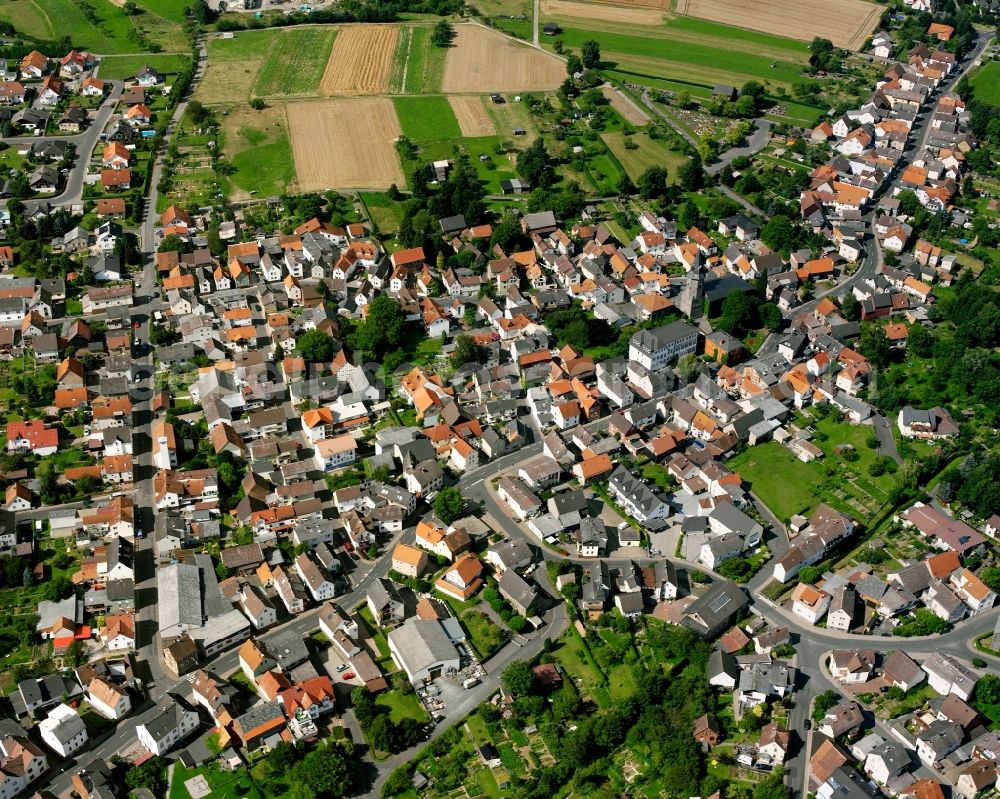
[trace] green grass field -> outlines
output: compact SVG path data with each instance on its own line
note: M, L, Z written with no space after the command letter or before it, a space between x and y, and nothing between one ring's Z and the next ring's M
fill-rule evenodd
M252 90L253 95L262 97L308 95L317 93L335 36L335 29L330 27L305 27L285 30L273 40L265 61L257 74Z
M133 27L138 27L166 51L186 50L184 34L179 25L158 15L140 13L131 18L108 0L88 0L99 23L91 23L84 14L79 3L72 0L0 0L0 18L11 23L20 32L34 38L52 41L70 33L74 48L91 50L99 53L134 52L140 48L126 36Z
M166 76L166 82L170 83L170 77L176 75L190 63L190 57L183 55L168 55L153 54L144 56L105 56L101 61L99 72L100 77L107 79L125 79L133 76L147 64Z
M461 138L461 131L453 111L446 97L440 96L428 97L394 97L393 101L403 134L418 142Z
M791 86L803 80L801 66L791 61L750 52L709 39L698 41L678 41L668 37L671 27L643 29L644 35L607 30L608 23L601 23L590 29L567 27L561 33L565 46L577 50L590 38L600 43L603 63L609 68L640 76L681 79L704 85L725 81L738 86L752 79L759 80L767 86Z
M401 27L390 80L390 92L406 94L432 94L439 91L443 74L446 49L433 46L431 39L431 27L415 25Z
M668 148L664 141L651 139L646 133L637 133L628 137L619 132L602 133L601 138L615 156L630 178L634 181L645 171L652 166L662 166L667 168L670 182L674 182L679 170L689 158ZM625 145L626 141L631 141L637 145L637 149L628 149Z
M184 23L186 19L184 11L191 5L190 0L137 0L137 5L164 18L180 24Z
M282 193L294 182L296 175L283 106L274 106L259 112L244 110L226 116L223 121L224 137L224 153L235 169L228 179L232 185L248 193L255 192L262 195Z
M376 704L389 708L390 718L397 723L406 718L412 718L418 721L423 722L428 720L427 714L414 693L404 695L396 690L380 693L376 700Z
M825 478L822 469L816 462L808 464L802 462L785 447L772 441L748 449L731 460L728 465L750 484L751 489L780 520L787 519L796 514L813 510L820 501L813 490Z
M971 79L975 92L976 98L991 105L1000 106L1000 61L992 61L975 72Z
M480 176L486 185L487 193L500 194L500 180L516 177L514 161L505 154L499 154L495 151L500 143L499 137L476 137L421 142L418 160L404 163L404 172L410 174L417 165L429 161L455 158L456 151L468 153ZM480 156L485 156L486 160L481 160Z
M384 193L374 193L361 193L361 198L370 216L382 233L393 233L397 231L401 222L403 213L402 203L393 201Z

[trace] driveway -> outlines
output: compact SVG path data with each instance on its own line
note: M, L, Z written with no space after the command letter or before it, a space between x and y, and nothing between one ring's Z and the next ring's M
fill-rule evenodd
M881 415L874 415L872 418L874 431L878 440L878 444L877 451L879 455L885 455L894 459L898 465L902 465L903 461L898 452L892 430L892 426L888 419Z

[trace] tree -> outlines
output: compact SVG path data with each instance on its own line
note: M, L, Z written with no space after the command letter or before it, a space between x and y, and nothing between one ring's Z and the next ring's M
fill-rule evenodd
M773 249L787 252L795 248L798 241L798 232L788 216L781 214L775 214L768 222L761 231L760 237L767 245Z
M687 162L680 167L677 174L679 183L682 188L687 191L699 191L704 185L704 171L701 157L696 152Z
M756 308L760 319L761 325L769 330L775 330L781 325L783 317L779 308L774 303L763 303Z
M581 50L581 58L583 66L587 69L599 69L601 58L600 46L598 42L594 40L587 40L583 42Z
M920 211L922 207L918 198L913 191L908 190L899 192L896 199L899 201L899 212L910 217L914 216Z
M733 290L724 299L722 307L722 313L717 326L721 329L737 337L744 335L746 331L753 327L756 313L756 305L751 297L739 290Z
M822 575L822 573L820 569L814 566L806 566L801 568L798 576L801 583L811 585L815 583Z
M530 664L524 661L514 661L504 668L501 675L501 681L506 691L515 696L524 696L532 693L535 682L535 676Z
M59 575L49 580L45 586L45 598L55 603L72 595L74 590L72 581L67 577Z
M323 363L328 362L333 358L334 352L333 340L325 333L317 329L313 329L306 332L297 338L296 347L296 352L305 360L310 363Z
M265 106L264 100L260 98L254 98L249 101L249 106L254 110L264 110Z
M442 488L434 499L433 506L435 514L444 524L449 525L456 519L462 515L465 503L460 491L456 488L451 486Z
M980 577L985 584L994 591L1000 591L1000 567L994 566L988 566L981 572Z
M405 315L397 302L385 295L380 295L370 303L367 318L354 330L353 343L355 349L378 358L388 351L399 347L405 321Z
M840 694L832 690L828 690L816 697L812 716L813 720L817 722L821 721L829 710L841 701Z
M652 166L647 169L638 177L637 188L640 195L643 199L658 199L664 196L667 191L667 183L668 173L666 168L661 166Z
M482 356L482 351L471 335L462 334L457 337L455 350L452 356L452 363L456 366L461 366L472 363L480 363Z
M579 56L571 54L567 58L566 67L567 74L571 77L576 74L583 72L583 63Z
M452 26L447 20L440 20L434 25L432 33L432 42L435 46L444 48L450 47L455 34Z
M517 171L533 188L549 188L555 181L555 171L553 165L554 160L546 150L544 140L540 137L517 155Z
M203 125L211 119L212 112L208 109L198 100L190 100L187 106L187 113L191 121L195 126L199 127Z
M171 234L164 237L157 249L157 253L172 252L182 252L185 248L185 244L177 234Z
M166 771L167 761L161 756L154 756L140 765L130 768L125 775L125 781L128 786L135 789L145 788L158 797L163 797L166 792Z
M986 705L995 705L1000 704L1000 677L993 674L987 674L980 678L975 687L975 699L980 703Z
M294 796L321 799L332 799L336 797L345 797L351 794L354 781L352 769L343 755L337 748L328 747L311 750L295 768L291 782ZM388 719L385 715L379 718Z

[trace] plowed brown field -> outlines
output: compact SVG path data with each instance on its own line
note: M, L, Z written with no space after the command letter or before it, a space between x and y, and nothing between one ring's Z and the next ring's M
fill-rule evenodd
M336 37L320 86L320 95L378 94L387 92L392 62L399 30L395 25L372 25L349 25L342 28Z
M474 24L455 25L455 40L446 57L442 88L444 93L482 92L539 91L556 89L565 77L565 64L556 57L515 41L490 29Z
M330 189L386 189L392 184L405 185L405 178L394 145L394 140L402 134L392 101L388 98L345 98L291 103L287 104L287 117L299 188L303 192Z

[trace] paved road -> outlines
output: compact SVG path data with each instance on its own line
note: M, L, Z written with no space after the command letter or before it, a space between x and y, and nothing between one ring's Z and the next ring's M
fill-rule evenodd
M107 126L112 116L123 91L123 83L116 81L109 81L112 87L87 129L83 133L67 136L32 137L27 136L9 137L2 141L12 145L29 142L39 144L48 141L61 141L75 144L76 150L76 160L66 181L62 192L46 197L24 200L24 204L29 211L42 202L58 205L70 205L81 202L84 184L91 155L101 135ZM6 207L7 200L0 200L0 207Z
M893 435L891 422L880 414L875 414L872 419L874 431L878 440L878 446L876 451L880 455L885 455L894 459L898 465L902 465L903 461L898 452L896 443Z
M754 155L765 147L769 142L772 123L768 119L760 118L754 120L755 129L743 144L732 148L719 155L713 163L705 167L706 173L713 175L717 174L738 157Z
M881 194L890 194L899 184L902 174L916 156L922 152L931 132L930 121L933 114L929 102L918 117L910 135L907 149L895 168L892 178L884 182L872 199L871 208L863 217L869 229L866 253L859 268L853 275L831 288L814 295L813 299L784 313L785 319L812 313L820 300L830 295L845 296L854 286L875 276L880 270L883 263L881 247L874 229L875 208ZM994 38L994 33L978 32L976 46L966 59L962 67L951 80L940 87L931 98L950 91L974 65L976 61Z
M766 220L770 220L770 215L726 185L720 184L718 187L722 193L742 206L750 212Z

